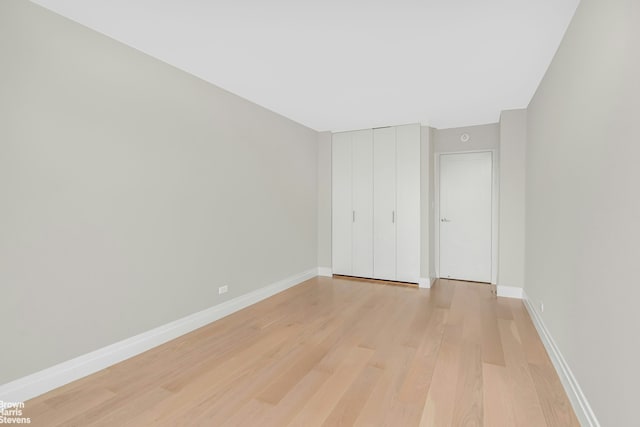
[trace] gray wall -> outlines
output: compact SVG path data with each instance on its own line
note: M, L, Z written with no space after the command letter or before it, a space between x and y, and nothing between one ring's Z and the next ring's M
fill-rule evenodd
M0 312L4 344L0 358L0 383L7 382L238 296L317 265L317 133L28 2L19 0L0 1L0 277L2 305ZM218 297L217 286L228 284L229 293Z
M427 222L428 220L428 246L429 250L428 257L428 276L430 280L436 279L435 252L435 198L435 181L434 177L435 165L435 149L434 151L436 129L429 127L428 130L429 134L428 161L429 166L428 173L428 192L429 208ZM424 219L424 210L423 212L423 221Z
M421 179L420 195L421 225L421 273L420 275L422 279L429 279L434 276L430 276L431 245L430 238L431 234L430 224L432 220L431 199L430 190L432 183L433 156L432 152L431 127L421 126L421 156L420 160L421 166L420 181Z
M500 142L499 163L500 167L499 190L499 237L498 286L524 287L525 255L525 172L526 136L526 109L503 111L500 120Z
M469 151L491 149L499 149L499 124L487 124L483 125L456 128L440 129L434 129L433 138L434 152L438 153L443 152L448 152ZM468 133L470 137L469 141L465 143L460 141L460 136L464 133Z
M583 0L580 5L553 61L528 108L527 174L526 179L526 292L539 309L539 303L544 302L545 311L541 315L603 426L629 426L638 424L637 396L640 379L640 342L638 338L640 315L638 310L640 267L640 181L638 124L640 119L640 56L637 51L640 38L640 3L636 0Z
M332 170L331 168L332 132L320 132L318 135L318 235L318 267L332 268L332 213L331 209L332 197Z

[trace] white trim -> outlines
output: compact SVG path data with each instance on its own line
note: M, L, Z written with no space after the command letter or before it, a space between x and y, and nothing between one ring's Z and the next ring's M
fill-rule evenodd
M318 267L317 270L317 274L318 276L327 277L332 277L333 273L332 272L332 268L330 267Z
M317 267L289 277L251 292L182 318L129 338L115 343L5 384L0 385L0 401L18 402L27 400L91 374L139 354L240 310L303 282L316 276L318 271Z
M577 380L545 325L543 320L525 293L523 293L524 304L535 326L557 372L581 425L593 427L599 427L600 425L592 409Z
M523 297L523 288L510 286L497 285L496 289L497 291L497 296L502 297L522 299Z
M492 154L492 232L491 243L492 249L491 284L497 284L498 263L499 221L499 166L499 154L497 149L478 149L480 150L458 151L443 151L434 153L434 216L433 220L434 226L434 267L437 278L441 278L440 271L440 208L439 204L440 194L440 157L443 155L458 154L465 154L489 152Z
M418 279L418 284L420 288L431 288L433 281L433 279L427 277L427 278L422 277Z

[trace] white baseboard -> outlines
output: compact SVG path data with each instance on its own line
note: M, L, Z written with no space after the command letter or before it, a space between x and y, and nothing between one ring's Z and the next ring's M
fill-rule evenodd
M315 268L289 277L246 294L132 337L115 343L35 373L0 386L0 401L9 402L22 402L101 370L146 351L249 306L314 277L318 274L318 270Z
M332 277L332 268L328 267L318 267L317 271L318 269L317 275L319 276L328 277Z
M432 284L434 279L427 277L426 278L422 277L418 279L418 284L420 288L431 288Z
M523 298L523 288L518 287L508 286L497 285L496 290L497 288L497 296L502 297L514 298L521 299Z
M570 368L545 325L539 313L535 309L525 292L523 296L524 303L557 372L571 403L581 425L593 427L599 427L600 425L594 413Z

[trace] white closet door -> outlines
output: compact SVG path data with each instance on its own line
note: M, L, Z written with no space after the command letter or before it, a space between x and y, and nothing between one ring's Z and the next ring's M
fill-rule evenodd
M371 129L352 132L352 157L353 177L352 198L353 202L352 267L353 276L368 277L373 277L373 134Z
M374 228L373 232L374 250L374 277L379 279L396 280L396 226L395 222L396 212L396 131L395 127L373 129L374 141Z
M400 281L417 282L420 276L420 124L400 126L396 128L396 255L396 279Z
M332 269L334 274L352 275L352 225L353 221L352 196L352 152L351 133L334 133L332 143Z

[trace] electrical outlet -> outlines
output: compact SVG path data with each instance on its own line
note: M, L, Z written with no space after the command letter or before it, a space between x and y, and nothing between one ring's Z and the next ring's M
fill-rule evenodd
M228 286L227 285L219 287L219 295L226 293L228 290Z
M541 300L540 305L540 312L544 312L544 304Z

